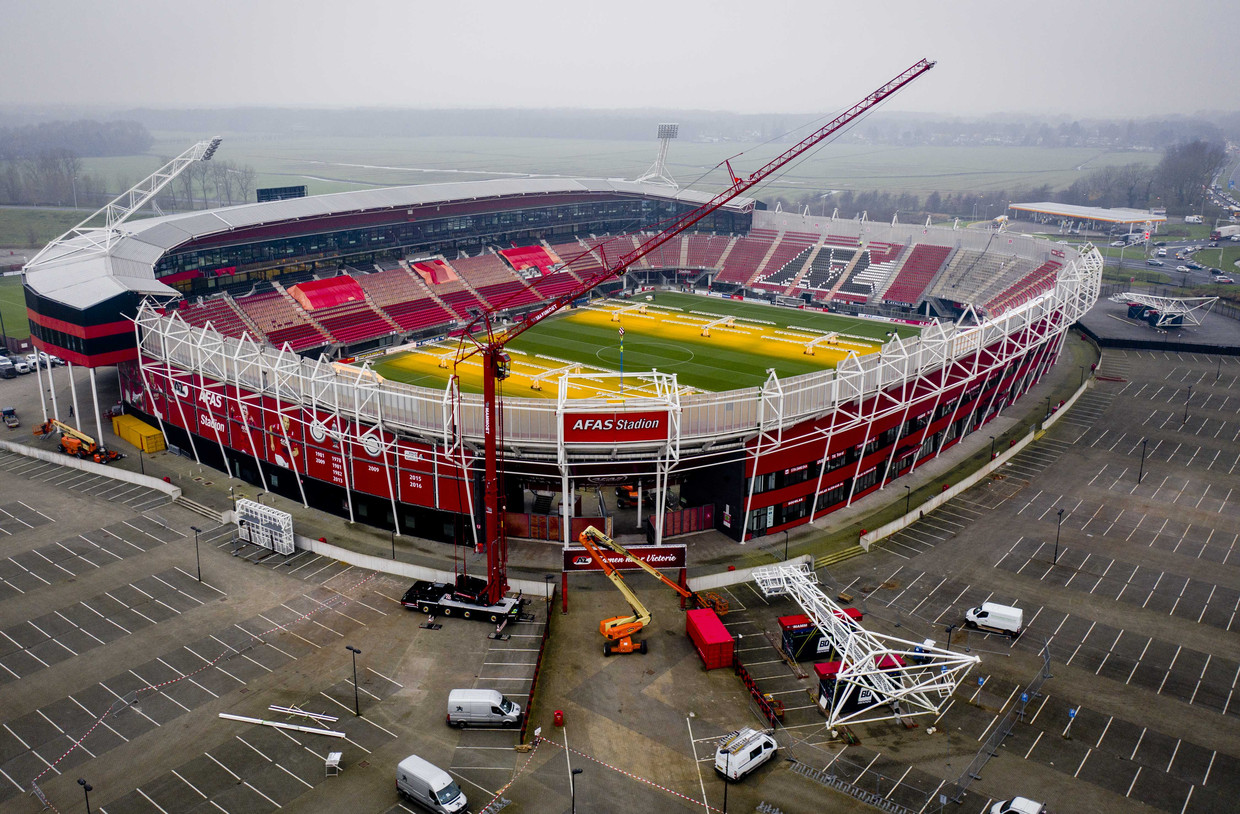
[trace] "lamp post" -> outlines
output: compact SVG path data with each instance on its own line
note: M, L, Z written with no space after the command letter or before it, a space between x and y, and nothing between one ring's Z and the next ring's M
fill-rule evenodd
M1051 397L1047 397L1046 400L1047 405L1046 412L1046 418L1049 419L1051 412Z
M950 653L953 631L957 628L957 624L949 624L946 629L946 650Z
M1139 485L1142 481L1143 477L1143 467L1146 454L1146 446L1148 442L1148 439L1142 439L1142 453L1139 472L1138 483Z
M362 652L358 649L351 645L346 645L346 649L351 652L352 656L353 676L353 680L355 692L355 715L360 717L360 712L356 666L356 656Z
M991 442L990 449L990 460L993 461L995 457L995 451L994 453L995 443L995 436L989 436Z
M786 528L783 532L785 536L785 546L784 559L785 563L788 559L789 533L789 532Z
M1188 391L1185 404L1185 410L1183 419L1181 423L1187 423L1189 403L1191 402L1192 387L1191 383L1188 387Z
M85 779L80 778L76 781L83 789L85 798L87 814L90 814L91 810L89 800L89 792L93 790L93 787Z
M393 562L396 558L395 545L394 537L395 539L395 527L391 531L391 551Z
M138 447L139 454L140 470L140 474L144 475L144 463L143 450L142 445Z
M1058 552L1060 536L1060 532L1064 510L1061 508L1058 512L1057 528L1055 546L1053 558L1053 565L1057 563Z
M571 769L570 780L571 814L575 814L575 779L577 775L581 774L583 770L580 768Z
M727 814L728 806L728 788L730 784L726 776L723 778L724 786L724 794L723 805L722 810L723 814Z
M199 534L202 530L195 526L191 526L191 528L194 533L196 561L197 565L197 579L201 584L201 568L199 548Z
M911 490L910 486L906 485L904 487L906 490L906 508L905 515L907 516L910 510L911 494Z
M236 507L235 486L229 486L229 494L233 512L236 513Z
M1084 366L1079 366L1080 374L1080 385L1083 386L1084 378L1084 370L1085 370Z

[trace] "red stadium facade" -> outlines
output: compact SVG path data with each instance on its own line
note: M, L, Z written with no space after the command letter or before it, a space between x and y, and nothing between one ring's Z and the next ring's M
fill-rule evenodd
M484 409L478 396L386 381L367 368L338 362L358 348L377 350L444 336L480 307L512 313L541 308L561 290L556 279L633 244L631 237L594 237L631 222L651 223L695 202L686 194L637 184L571 189L508 182L350 194L233 208L237 224L221 232L195 214L156 220L145 232L154 248L140 252L149 282L129 289L114 285L88 301L28 275L27 298L40 347L89 365L119 364L123 400L162 430L186 454L278 494L364 522L432 539L477 539L480 511ZM817 519L893 482L987 423L1033 386L1057 358L1070 324L1094 304L1101 279L1101 257L1023 236L771 214L743 200L695 233L645 259L609 291L638 283L847 311L863 317L897 316L923 322L922 336L888 341L880 353L849 357L836 368L724 393L682 393L671 374L652 374L656 393L617 404L587 400L503 399L506 502L519 509L528 490L574 495L580 486L631 483L654 495L646 531L656 540L709 525L741 541ZM561 499L556 515L511 514L509 531L570 542L596 516L582 516L577 500ZM92 346L84 335L121 320L128 328L127 341ZM672 511L665 500L674 486L682 504ZM272 266L273 240L284 259Z

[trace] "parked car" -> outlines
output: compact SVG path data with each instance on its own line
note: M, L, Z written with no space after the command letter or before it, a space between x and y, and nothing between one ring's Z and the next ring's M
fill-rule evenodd
M31 373L33 369L28 361L22 357L12 357L12 363L15 370L18 374L27 374Z
M1110 247L1123 247L1127 245L1126 241L1121 240L1117 240L1110 243Z

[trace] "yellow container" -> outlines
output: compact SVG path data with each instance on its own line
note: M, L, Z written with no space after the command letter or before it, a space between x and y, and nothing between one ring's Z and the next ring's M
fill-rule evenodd
M120 415L112 418L113 432L122 439L146 453L152 453L165 450L166 444L162 433L156 428L149 425L130 415Z

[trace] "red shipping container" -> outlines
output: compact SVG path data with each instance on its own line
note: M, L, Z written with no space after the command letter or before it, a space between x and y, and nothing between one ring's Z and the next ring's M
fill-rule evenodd
M702 659L707 670L732 667L734 656L734 640L723 624L714 610L710 608L689 610L686 615L686 631Z

